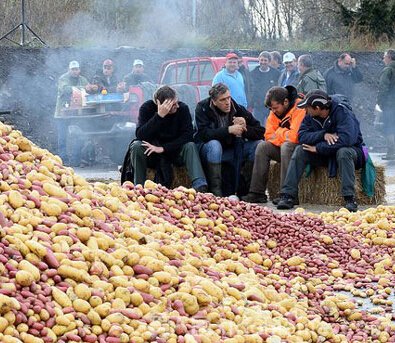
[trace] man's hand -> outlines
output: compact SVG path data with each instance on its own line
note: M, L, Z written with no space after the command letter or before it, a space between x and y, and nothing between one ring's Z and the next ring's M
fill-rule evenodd
M176 102L176 99L167 99L162 103L161 104L159 100L157 100L158 111L158 115L163 118L169 113L173 106Z
M162 147L156 146L149 143L150 142L143 141L142 144L142 146L146 148L145 152L143 153L148 156L149 156L153 153L155 153L160 154L164 152L164 148Z
M117 88L117 92L124 92L126 88L126 83L123 81L122 81L118 83Z
M332 133L325 133L324 138L324 139L329 145L333 145L337 142L338 138L338 135L336 133L330 134Z
M317 153L316 147L314 146L309 145L305 144L302 144L303 150L314 153Z
M233 125L228 127L228 129L229 133L233 135L238 136L240 137L245 130L246 132L246 128L239 124L235 124Z
M246 123L245 118L241 117L234 117L233 120L233 124L237 125L241 125L242 126L246 129Z
M86 91L89 92L97 92L98 90L98 85L96 84L87 84L85 87Z

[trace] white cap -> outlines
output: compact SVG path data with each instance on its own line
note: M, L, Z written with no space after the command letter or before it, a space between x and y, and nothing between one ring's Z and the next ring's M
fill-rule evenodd
M139 59L135 59L133 63L133 66L140 65L144 66L142 65L144 65L143 61Z
M288 52L283 55L283 63L290 62L292 62L296 60L296 58L294 54L290 52Z
M71 61L69 64L69 69L78 68L80 68L79 63L76 61Z

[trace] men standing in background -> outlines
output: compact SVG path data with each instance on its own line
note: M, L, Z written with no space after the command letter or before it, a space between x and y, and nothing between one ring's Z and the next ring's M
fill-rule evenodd
M299 93L306 94L313 89L317 89L321 90L326 91L326 83L324 78L321 73L317 70L313 68L313 63L311 55L304 54L306 55L301 55L298 59L298 69L300 73L299 80L296 88Z
M106 59L103 63L102 70L95 75L91 83L86 86L87 93L108 92L106 93L125 92L125 82L118 82L118 80L114 73L114 62L110 59Z
M58 91L55 114L54 116L56 120L57 132L57 153L62 159L64 164L68 164L69 162L67 154L67 142L68 128L70 124L70 121L61 115L61 110L67 108L70 104L73 86L75 87L83 89L88 83L87 79L80 75L80 64L76 61L71 61L69 64L69 70L58 79ZM72 161L72 165L77 165L80 161ZM72 158L73 160L76 154L73 151ZM79 155L78 151L77 155Z
M252 102L251 100L252 92L252 84L251 75L249 70L247 66L245 66L243 62L242 55L239 51L235 52L238 57L238 70L241 74L243 76L244 86L245 91L247 99L247 103L248 107L250 107Z
M247 100L245 89L244 80L242 74L238 70L238 56L234 53L228 53L226 56L225 68L218 72L215 76L212 83L213 86L219 83L224 83L229 88L231 96L236 103L246 108L248 107Z
M269 113L269 109L265 105L265 97L268 90L274 86L276 86L280 75L280 72L270 66L271 58L271 54L266 51L262 51L259 56L259 65L251 72L252 84L253 85L252 90L252 101L253 113L256 119L260 122L261 126L265 127L267 117Z
M395 49L389 49L384 54L383 59L385 66L381 73L379 81L379 87L377 99L377 103L383 112L383 127L384 133L387 139L387 154L382 158L385 160L395 160Z
M284 70L280 76L279 82L279 86L284 87L288 85L292 85L296 87L299 77L299 73L298 71L296 58L294 54L290 52L288 52L284 54L283 58L283 62L285 66Z
M133 63L132 72L128 74L124 77L124 81L127 90L131 85L137 85L142 83L143 82L151 82L151 81L147 74L144 73L144 65L143 61L139 59L135 59Z
M281 54L277 51L272 51L271 53L270 51L271 59L270 66L275 69L276 69L281 73L282 73L284 69L284 65L282 63L282 59Z
M347 53L342 53L338 59L332 67L325 71L324 76L327 86L327 92L329 95L336 94L341 94L347 96L350 102L352 101L354 88L354 84L361 82L363 80L363 76L356 64L356 60Z

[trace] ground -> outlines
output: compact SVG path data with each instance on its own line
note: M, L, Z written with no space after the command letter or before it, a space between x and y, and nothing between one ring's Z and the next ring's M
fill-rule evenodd
M84 177L90 181L102 181L109 182L111 181L120 182L120 173L115 165L103 164L98 166L82 168L74 168L76 173ZM381 153L371 153L372 160L376 164L385 166L386 186L386 205L395 205L395 161L385 161L380 158L385 154ZM335 211L339 209L338 207L334 206L316 205L308 204L300 204L307 211L317 213L324 211ZM276 207L269 202L266 206L276 211L277 211ZM369 206L360 206L361 211ZM281 212L287 212L286 210Z

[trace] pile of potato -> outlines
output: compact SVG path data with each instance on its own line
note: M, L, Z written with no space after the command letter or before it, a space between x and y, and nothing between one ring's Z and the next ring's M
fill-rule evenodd
M265 208L214 197L181 187L172 191L148 181L142 186L96 183L91 184L62 165L60 158L34 145L17 131L0 122L0 341L34 343L49 342L169 342L173 343L214 342L240 343L247 342L395 342L395 329L390 298L394 284L393 258L394 208L382 207L354 215L344 211L317 216L300 213L289 215L276 214ZM351 297L338 291L346 291L358 297L371 298L377 307L374 312L362 310Z

